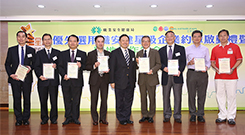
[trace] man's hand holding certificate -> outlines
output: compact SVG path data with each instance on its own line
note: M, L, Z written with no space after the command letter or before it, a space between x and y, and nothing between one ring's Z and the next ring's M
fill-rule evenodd
M138 58L138 60L139 64L138 62L139 68L139 72L142 73L148 73L150 70L150 66L149 57L142 57Z
M178 64L178 60L168 60L168 75L179 75Z
M68 62L67 67L67 77L70 78L77 79L78 77L78 64L73 62Z
M109 57L107 56L98 56L97 61L98 59L99 64L98 69L99 72L107 72L109 70L108 61Z
M15 74L18 79L22 81L24 81L24 80L29 69L29 68L26 67L22 65L19 65L17 69Z
M221 73L222 74L223 73L227 73L228 75L231 71L230 66L230 58L220 58L219 61L219 73Z
M54 72L53 63L44 63L43 66L43 77L47 78L48 79L54 79Z

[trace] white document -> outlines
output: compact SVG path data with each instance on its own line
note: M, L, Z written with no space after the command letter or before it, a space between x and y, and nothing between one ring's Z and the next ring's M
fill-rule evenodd
M77 63L72 62L68 62L67 67L67 77L69 78L78 79L78 67Z
M194 61L195 65L194 63L195 67L195 71L206 71L205 62L204 58L195 58Z
M52 66L54 65L51 63L44 63L43 66L43 76L48 79L54 79L54 68Z
M230 58L219 58L219 73L230 73Z
M168 75L178 75L178 69L179 65L178 64L178 60L168 60Z
M149 57L140 57L139 60L139 72L142 73L148 73L150 70L150 66Z
M98 56L97 59L100 64L98 67L98 71L100 72L107 71L109 70L108 61L109 57L107 56Z
M22 65L19 65L16 71L15 75L17 75L17 78L22 81L24 81L25 78L28 70L28 68Z

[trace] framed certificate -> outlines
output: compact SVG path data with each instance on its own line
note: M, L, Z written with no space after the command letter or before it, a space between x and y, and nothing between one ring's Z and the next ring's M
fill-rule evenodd
M98 56L97 59L99 63L100 61L100 65L98 66L98 70L99 72L108 71L109 70L108 61L109 57L107 56Z
M195 69L195 71L206 71L205 62L204 58L195 58L194 61L195 65L194 63Z
M142 73L148 73L150 70L150 66L149 57L139 57L139 72Z
M72 62L68 62L67 67L67 77L69 78L78 79L78 67L77 63Z
M178 60L168 60L168 75L178 75L178 68L179 64L178 66Z
M15 75L17 75L17 78L22 81L24 81L25 78L28 70L28 68L22 65L19 65L16 71Z
M43 66L43 76L48 79L54 79L54 68L52 66L54 65L51 63L44 63Z
M230 73L230 58L219 58L219 73Z

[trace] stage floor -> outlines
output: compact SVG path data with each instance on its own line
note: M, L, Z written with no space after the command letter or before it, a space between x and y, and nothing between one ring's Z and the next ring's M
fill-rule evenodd
M100 124L97 126L93 126L91 117L90 112L80 112L80 117L81 125L71 124L65 126L61 125L64 120L64 112L59 112L58 124L50 124L50 120L46 125L40 125L40 112L31 112L30 125L26 126L15 126L15 118L14 113L6 111L0 111L0 129L1 135L64 135L73 135L82 134L86 135L93 134L100 134L104 135L111 134L138 134L142 135L149 134L162 134L166 135L170 134L199 135L224 135L222 134L231 135L245 135L245 111L237 111L236 125L230 125L226 122L227 123L216 124L215 121L218 111L205 111L205 123L195 122L189 122L190 117L187 111L182 111L182 124L175 123L172 117L170 123L163 123L163 111L157 111L154 119L154 123L147 123L149 122L140 123L138 122L141 117L141 113L137 111L132 112L131 120L133 120L135 124L120 125L116 118L115 112L108 112L107 118L109 125Z

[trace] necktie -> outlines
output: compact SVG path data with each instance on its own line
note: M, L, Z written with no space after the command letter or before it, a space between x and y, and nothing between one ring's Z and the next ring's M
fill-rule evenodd
M24 65L24 51L23 47L21 47L22 51L21 49L21 65Z
M147 57L146 49L145 51L144 49L143 57Z
M48 53L48 57L50 60L50 51L48 50L47 49Z
M172 59L172 51L171 47L173 46L169 46L169 48L168 59Z
M71 62L74 62L74 50L72 51Z
M127 66L129 66L129 64L130 58L128 53L126 49L125 51L125 58Z

